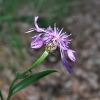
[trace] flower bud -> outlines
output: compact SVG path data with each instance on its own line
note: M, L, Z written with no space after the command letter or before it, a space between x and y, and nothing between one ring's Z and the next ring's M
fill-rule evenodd
M46 45L46 48L45 48L47 52L51 52L51 53L55 51L57 47L56 42L54 41Z

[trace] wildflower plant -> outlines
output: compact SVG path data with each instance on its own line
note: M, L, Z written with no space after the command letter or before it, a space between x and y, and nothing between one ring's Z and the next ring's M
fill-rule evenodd
M30 74L30 71L39 65L49 54L50 53L52 53L58 49L56 48L59 48L61 56L62 62L63 65L66 70L70 73L72 73L72 69L69 67L74 66L66 59L66 55L68 55L68 57L69 57L71 61L75 62L76 59L75 58L73 53L76 51L71 50L68 45L69 45L71 40L68 40L68 37L72 34L68 35L67 36L66 32L61 32L63 31L63 27L60 31L56 26L56 24L54 24L54 28L53 29L49 26L48 28L40 28L37 23L38 17L39 16L36 16L34 21L35 27L29 29L26 33L29 33L35 31L39 33L40 34L31 37L32 39L31 44L31 48L34 49L38 49L42 47L44 44L45 46L45 50L43 54L41 56L33 65L23 72L22 73L16 72L16 75L10 86L8 95L7 100L10 100L11 96L17 92L23 89L31 84L35 83L36 82L40 79L49 74L53 73L54 72L58 72L55 70L46 70L39 72L33 73L35 74ZM0 96L1 100L3 100L3 97L1 91L0 92Z

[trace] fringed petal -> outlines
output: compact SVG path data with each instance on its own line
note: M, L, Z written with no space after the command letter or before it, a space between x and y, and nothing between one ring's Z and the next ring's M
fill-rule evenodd
M34 39L31 43L31 48L36 49L37 49L41 47L42 47L43 43L43 41L41 37L40 38L40 34L32 38Z
M44 28L39 28L38 23L37 25L37 21L39 17L37 16L36 15L34 22L36 29L35 27L35 31L40 32L46 32L46 29Z
M28 31L24 33L29 33L34 31L35 29L34 28L30 28L29 31Z
M65 70L66 68L68 72L70 73L74 72L68 67L74 66L72 64L67 61L65 55L64 56L64 52L65 51L61 50L61 57L63 65L65 68Z
M69 58L70 58L74 63L76 59L73 53L76 52L70 49L68 49L67 52Z

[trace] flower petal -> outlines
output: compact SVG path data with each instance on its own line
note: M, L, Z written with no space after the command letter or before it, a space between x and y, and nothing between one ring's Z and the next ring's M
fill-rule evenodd
M72 64L67 61L65 55L64 56L64 52L65 51L61 50L61 56L63 65L65 68L65 70L66 68L68 72L70 73L74 72L68 67L70 66L74 66Z
M30 28L29 31L28 31L24 33L29 33L34 31L35 29L34 28Z
M43 45L43 41L41 37L40 38L40 33L38 36L37 34L34 38L36 39L32 41L31 44L31 48L37 49L41 47Z
M38 32L46 32L46 29L42 28L39 28L38 23L37 25L37 21L39 17L37 16L36 15L34 22L36 28L34 29Z
M68 49L67 52L68 55L71 60L75 62L76 59L73 53L74 52L76 52L70 49Z

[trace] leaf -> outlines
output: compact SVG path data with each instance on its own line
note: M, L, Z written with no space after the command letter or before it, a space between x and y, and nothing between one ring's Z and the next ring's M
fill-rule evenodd
M25 75L18 72L16 72L16 75L17 79L23 79L29 76L29 74L25 74Z
M58 72L55 70L46 70L44 71L38 72L29 76L28 77L24 79L13 87L12 91L12 95L19 91L23 89L31 84L35 83L36 82L40 79L49 74L53 73L54 72Z
M3 100L3 97L0 89L0 96L1 100Z

